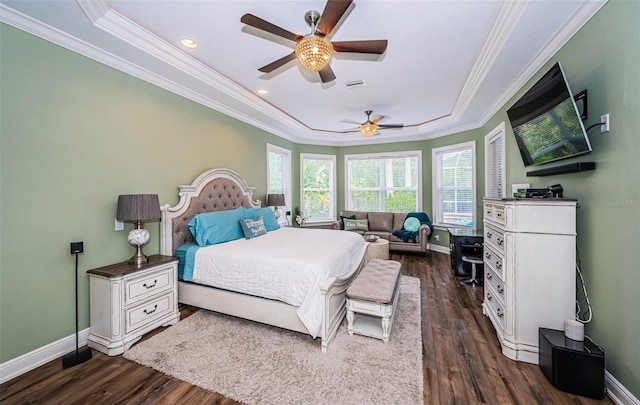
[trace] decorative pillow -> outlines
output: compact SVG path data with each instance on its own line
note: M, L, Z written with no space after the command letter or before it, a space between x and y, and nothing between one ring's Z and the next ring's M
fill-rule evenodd
M368 220L366 219L361 220L351 219L344 219L344 230L349 231L367 231L369 230L368 225Z
M345 226L344 225L344 219L351 219L355 220L356 218L355 214L348 216L344 216L340 215L340 219L339 221L340 225L340 229L343 230L344 230Z
M245 238L249 239L266 234L267 232L262 216L258 215L255 219L241 219L240 224Z
M243 234L239 222L240 219L244 219L244 211L241 207L235 209L198 214L188 223L188 227L194 238L196 243L200 246L208 246L242 238Z
M405 230L413 232L418 231L419 227L420 228L421 224L420 220L414 217L408 217L410 218L406 218L406 219L403 226Z
M275 217L274 211L270 208L243 208L244 214L244 219L254 219L258 217L258 216L262 216L266 230L271 231L279 229L280 225Z

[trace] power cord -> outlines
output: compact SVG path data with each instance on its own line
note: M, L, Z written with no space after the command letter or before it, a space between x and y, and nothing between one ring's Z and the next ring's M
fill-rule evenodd
M584 297L587 305L587 309L588 319L585 320L581 319L581 309L580 304L578 299L576 297L576 320L584 324L589 323L592 319L592 309L588 295L586 285L580 269L580 259L579 252L577 246L576 247L577 261L576 266L577 274L579 277L583 290Z
M603 123L596 123L598 124L594 124L585 129L585 132L587 132L591 129L596 127L599 126L603 125Z

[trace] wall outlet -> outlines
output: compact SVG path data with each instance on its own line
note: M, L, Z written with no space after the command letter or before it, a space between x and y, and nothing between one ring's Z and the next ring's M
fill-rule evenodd
M115 220L115 231L120 231L124 230L124 221L120 221L116 219Z
M600 129L601 133L609 132L610 128L609 123L609 113L608 113L601 116L601 125Z
M433 236L434 241L438 242L440 239L439 235L437 234Z

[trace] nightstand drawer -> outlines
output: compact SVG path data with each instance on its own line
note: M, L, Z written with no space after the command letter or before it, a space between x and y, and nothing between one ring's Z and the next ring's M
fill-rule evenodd
M125 281L125 305L131 304L152 296L169 288L173 287L173 282L174 278L173 273L174 266L167 266L145 276Z
M152 322L156 319L160 318L170 312L174 306L174 295L173 292L165 295L127 310L125 312L125 333L129 333Z

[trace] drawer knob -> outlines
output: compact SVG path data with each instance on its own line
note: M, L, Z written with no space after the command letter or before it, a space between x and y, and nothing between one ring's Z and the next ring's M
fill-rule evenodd
M491 253L487 252L485 255L485 256L487 259L491 259L492 256Z
M154 280L153 284L147 285L145 282L143 285L145 288L150 289L156 286L157 284L157 280L158 279Z
M497 312L498 317L503 318L504 316L504 314L501 308L499 308L498 307Z
M492 296L490 293L487 293L487 300L490 301L491 301L493 297Z
M502 268L502 263L500 261L496 261L496 268L499 270L503 269Z
M487 271L486 278L489 280L493 279L492 278L492 274L488 272Z
M498 292L501 294L505 293L504 292L504 287L502 285L498 285L497 288Z
M499 246L503 246L503 240L502 238L498 238L497 241L497 245Z
M487 232L486 236L488 237L486 238L492 238L492 233L491 232Z
M155 304L153 309L148 311L147 309L144 309L143 312L148 315L153 313L157 310L158 306L158 304Z

